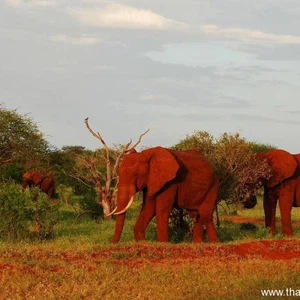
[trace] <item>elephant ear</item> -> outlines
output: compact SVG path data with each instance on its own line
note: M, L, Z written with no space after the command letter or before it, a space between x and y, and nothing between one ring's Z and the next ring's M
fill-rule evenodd
M38 172L33 172L32 179L33 183L37 185L41 183L43 178L42 177L40 173Z
M176 177L179 166L178 162L170 152L170 151L164 148L160 147L156 147L154 150L149 163L149 173L147 185L149 195L151 196L158 192L167 183Z
M262 154L268 161L272 169L272 175L269 180L267 184L269 188L271 188L275 186L284 180L293 176L296 170L298 165L297 161L292 154L284 150L276 149L263 154Z

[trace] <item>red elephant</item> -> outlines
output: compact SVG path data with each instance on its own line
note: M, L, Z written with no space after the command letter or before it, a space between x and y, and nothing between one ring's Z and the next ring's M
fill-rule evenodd
M257 159L261 161L266 160L271 169L271 176L268 178L260 178L257 183L248 184L248 191L245 204L243 205L247 208L251 208L256 205L255 192L259 187L264 186L264 192L263 203L265 215L265 224L267 228L270 228L270 232L274 234L275 232L276 218L276 207L278 201L281 217L282 229L283 235L292 236L293 234L291 222L291 213L292 207L300 207L300 154L291 154L285 150L275 149L277 150L272 150L265 153L260 153L256 155Z
M22 186L24 191L27 187L31 187L34 186L39 187L41 191L45 192L49 197L49 198L54 199L55 197L55 183L54 178L52 174L48 174L44 175L42 172L35 170L29 170L24 173L22 177Z
M120 239L125 219L126 212L132 202L134 195L139 191L143 191L143 205L134 229L134 234L137 241L145 239L145 231L150 221L156 216L157 228L157 240L163 242L167 242L169 237L168 220L173 207L185 208L194 221L193 238L193 242L198 242L203 241L203 226L207 228L208 241L213 242L217 241L217 235L213 221L213 214L217 199L218 185L218 180L212 166L203 155L196 151L177 151L160 147L155 147L139 152L133 150L125 156L119 170L119 181L117 206L113 212L117 214L115 231L112 242L117 243Z

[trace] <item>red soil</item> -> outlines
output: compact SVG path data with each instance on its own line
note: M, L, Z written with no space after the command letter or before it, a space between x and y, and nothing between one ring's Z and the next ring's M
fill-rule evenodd
M43 263L43 272L46 271L55 273L66 272L71 264L80 269L84 269L90 272L97 270L102 263L112 263L118 265L123 265L132 268L149 264L163 265L167 267L172 265L179 264L191 261L207 259L215 259L221 261L252 259L275 260L283 260L300 259L300 240L296 239L284 239L282 240L263 240L233 244L217 244L177 245L173 245L140 243L130 246L111 247L90 253L72 253L71 251L63 252L54 252L43 250L39 250L31 251L30 255L31 259L31 265L29 265L26 256L22 257L13 253L6 255L10 262L13 257L14 263L1 262L0 256L0 274L3 272L13 272L30 273L35 274L40 269L32 266L32 261L41 262L51 261L48 263Z
M226 220L231 221L235 223L250 223L261 224L265 224L265 220L260 218L248 218L237 216L225 216L221 217L222 220ZM292 224L300 226L300 222L298 221L292 221ZM276 221L276 224L281 225L281 221Z
M162 264L166 266L183 263L190 261L212 258L220 261L250 259L277 260L283 260L300 259L300 239L283 239L281 240L259 240L234 244L220 244L222 243L210 244L206 243L186 245L160 244L137 243L131 246L113 246L90 253L74 252L70 251L60 252L55 252L39 249L38 248L30 252L30 256L33 261L46 261L49 259L54 262L48 266L45 264L44 269L51 272L57 273L66 271L66 263L88 271L95 271L102 263L112 263L118 265L124 265L131 268L149 263L154 264ZM28 265L25 255L20 252L16 251L4 256L9 259L8 261L2 260L0 255L0 273L7 271L12 272L35 273L36 269ZM239 223L264 223L264 219L248 218L244 218L235 216L223 217L224 219ZM13 259L14 263L7 263Z
M246 258L275 259L288 260L296 258L300 259L300 241L292 239L288 240L265 240L241 243L236 245L232 244L217 244L213 245L205 244L200 244L196 246L186 246L174 245L169 247L157 245L137 244L136 246L124 247L113 249L108 249L92 253L92 258L99 261L109 258L119 263L123 261L138 260L142 261L147 260L158 263L168 260L179 261L208 257L213 257L221 259L248 259Z

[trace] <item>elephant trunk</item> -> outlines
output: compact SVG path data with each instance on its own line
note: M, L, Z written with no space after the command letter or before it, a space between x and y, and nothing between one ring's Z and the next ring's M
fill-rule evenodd
M118 243L120 239L122 232L124 226L126 213L125 213L118 215L116 219L116 222L114 235L111 241L113 243Z
M31 175L28 174L28 172L25 172L22 177L22 187L23 191L30 185L31 179L32 181Z
M251 209L255 207L257 203L257 199L255 195L256 194L251 194L248 199L244 202L244 208L249 209Z
M135 190L131 189L127 189L120 187L118 191L118 196L116 212L115 210L114 214L117 214L116 218L116 222L114 235L111 242L114 243L118 243L120 239L123 229L125 221L126 213L127 210L131 204L133 199L133 195L135 194Z

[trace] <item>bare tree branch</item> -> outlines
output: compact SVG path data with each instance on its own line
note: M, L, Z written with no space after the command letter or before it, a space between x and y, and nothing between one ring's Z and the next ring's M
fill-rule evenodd
M147 130L143 133L140 135L138 141L129 149L125 151L127 152L135 148L141 141L143 136L151 130L149 129Z
M88 118L86 118L84 122L85 122L87 128L93 136L100 140L104 147L106 152L106 159L107 173L106 186L106 190L110 190L109 189L111 182L112 174L110 156L110 152L109 148L99 132L95 133L90 126L88 120Z
M117 177L117 173L120 163L120 161L122 157L126 152L128 148L132 142L132 140L130 140L123 148L117 157L115 162L112 174L113 177Z
M81 182L88 187L92 187L89 185L85 182L79 177L73 176L75 175L67 174L63 169L63 172L64 174L73 178Z
M93 180L98 190L99 197L99 201L103 208L104 215L108 215L110 211L106 211L112 208L110 204L115 204L118 182L118 170L122 157L129 151L135 147L141 142L142 138L150 129L140 135L138 141L130 148L129 148L132 142L132 139L118 151L111 151L104 140L100 133L95 131L90 127L89 122L87 117L84 122L87 128L93 136L99 140L102 144L105 150L105 155L103 155L103 152L96 153L95 157L84 157L77 155L78 159L80 160L82 165L90 171ZM100 169L96 167L100 159L100 163L106 163L106 177L98 170ZM102 184L104 180L105 184ZM103 181L101 182L100 177ZM102 157L105 156L105 159Z

